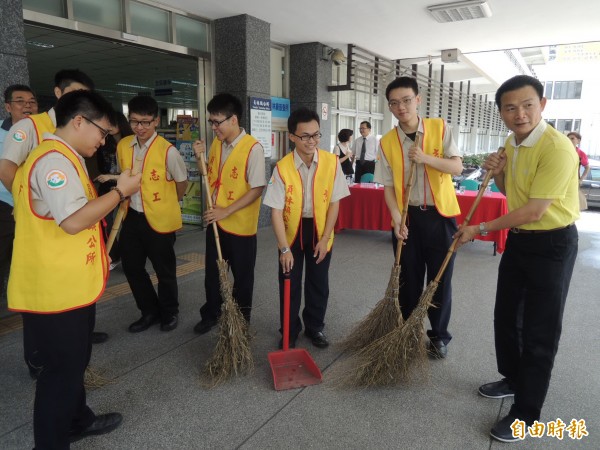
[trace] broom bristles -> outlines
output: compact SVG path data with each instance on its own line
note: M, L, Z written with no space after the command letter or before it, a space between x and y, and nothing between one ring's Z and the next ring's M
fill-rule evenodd
M371 387L395 385L404 382L410 382L416 379L418 374L423 375L427 373L428 361L426 347L426 337L423 327L423 322L429 308L432 304L432 299L437 289L437 284L434 280L427 287L422 294L416 307L408 318L403 324L352 355L347 362L347 370L340 380L342 385L350 387Z
M339 345L343 351L353 352L357 352L389 333L402 324L402 317L398 300L399 290L400 265L394 265L392 269L390 278L384 298L380 300L365 318L357 324L345 340L342 341Z
M254 368L254 362L250 347L248 325L232 295L232 287L228 278L228 266L225 260L218 261L221 294L224 301L222 307L219 322L219 332L217 344L212 355L205 364L204 373L207 379L205 384L209 387L217 386L232 377L248 373Z
M84 375L84 387L87 389L96 389L106 386L104 385L113 384L114 380L105 377L98 371L94 368L90 366L87 366Z

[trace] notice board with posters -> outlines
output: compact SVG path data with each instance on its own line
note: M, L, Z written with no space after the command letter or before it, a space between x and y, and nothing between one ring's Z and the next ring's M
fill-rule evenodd
M184 223L202 225L202 185L200 175L192 146L194 140L199 139L199 119L188 115L177 115L176 140L176 147L180 153L185 163L188 174L188 184L185 194L181 203L182 217Z

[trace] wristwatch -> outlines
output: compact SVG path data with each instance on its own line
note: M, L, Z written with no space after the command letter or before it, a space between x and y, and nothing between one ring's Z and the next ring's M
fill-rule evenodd
M280 253L283 254L285 254L289 252L290 252L290 248L288 247L283 247L280 249Z
M481 222L479 225L479 234L482 236L486 236L488 235L488 231L485 228L485 222Z

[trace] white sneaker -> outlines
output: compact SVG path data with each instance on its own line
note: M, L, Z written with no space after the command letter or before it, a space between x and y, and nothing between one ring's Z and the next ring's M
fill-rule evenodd
M109 271L111 271L119 265L121 264L121 263L120 259L119 261L113 262L109 265Z

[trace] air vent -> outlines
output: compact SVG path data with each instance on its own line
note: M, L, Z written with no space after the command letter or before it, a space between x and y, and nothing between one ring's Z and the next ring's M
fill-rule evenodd
M492 12L490 7L485 0L469 0L457 2L435 5L427 7L432 16L440 23L453 22L476 19L480 18L491 17Z

